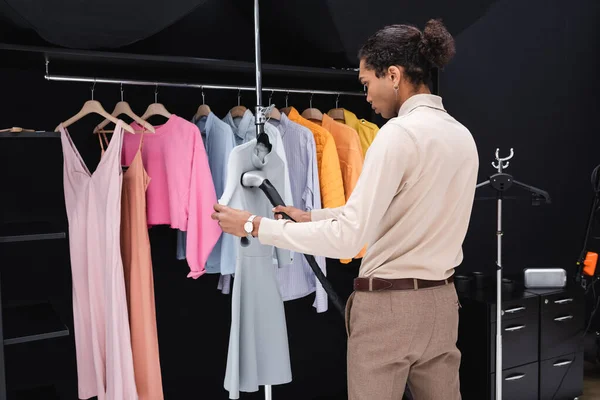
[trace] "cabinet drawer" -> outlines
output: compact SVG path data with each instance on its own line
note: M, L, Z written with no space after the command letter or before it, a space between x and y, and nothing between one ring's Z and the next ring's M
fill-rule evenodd
M560 400L573 399L583 394L583 361L584 359L583 352L581 352L544 361L540 363L540 400Z
M515 300L511 300L503 301L502 312L502 319L508 319L517 318L525 316L533 316L537 317L539 313L539 300L537 296L532 296ZM496 322L496 305L494 304L490 306L491 313L490 318L491 322Z
M567 354L575 353L582 350L582 336L585 326L584 317L584 307L576 303L574 306L566 307L564 311L556 310L541 315L540 350L540 359L545 360Z
M502 396L503 400L534 400L538 399L539 371L538 373L539 364L536 362L527 365L506 370L502 372ZM496 385L494 373L492 372L490 385L491 391L490 399L495 399L495 389Z
M526 364L538 361L539 329L539 325L537 317L529 316L506 320L502 319L503 370L517 366ZM490 371L495 372L496 332L496 323L491 323L490 339L491 343L490 366Z
M570 313L572 309L575 309L584 307L584 301L582 292L571 290L569 291L565 290L557 293L545 295L541 296L541 313Z

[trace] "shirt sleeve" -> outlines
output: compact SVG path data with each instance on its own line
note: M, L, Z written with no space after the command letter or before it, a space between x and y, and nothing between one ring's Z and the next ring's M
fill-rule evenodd
M345 204L345 196L339 158L333 138L330 133L323 147L321 166L319 173L322 202L323 207L328 208L341 206Z
M188 277L196 279L204 274L206 262L222 231L217 222L210 217L213 212L213 206L216 202L216 195L211 175L206 152L200 135L197 131L194 136L192 169L188 203L187 240L186 256L190 270Z
M316 209L311 211L311 222L319 221L327 219L337 218L343 211L344 206L341 207L333 208Z
M419 156L417 147L410 135L397 125L388 126L380 131L377 140L372 144L356 187L346 205L337 209L335 217L318 221L303 223L295 223L285 220L261 219L258 237L261 243L289 249L302 253L320 255L332 258L353 258L373 236L393 199L404 187L418 163Z
M316 208L320 208L321 204L318 171L316 152L316 146L312 133L307 137L306 150L307 153L306 160L307 167L306 172L306 187L302 196L305 207L305 211L309 211Z

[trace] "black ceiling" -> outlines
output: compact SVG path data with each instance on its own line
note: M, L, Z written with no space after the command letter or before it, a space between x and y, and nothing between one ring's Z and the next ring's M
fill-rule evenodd
M0 41L6 43L126 52L131 53L173 55L248 61L254 60L253 0L179 0L168 2L145 0L0 0ZM442 17L452 34L457 35L478 20L496 0L423 0L419 1L397 0L260 0L262 59L266 63L326 67L353 67L357 65L356 54L363 41L373 32L385 25L395 23L413 23L420 27L430 18Z

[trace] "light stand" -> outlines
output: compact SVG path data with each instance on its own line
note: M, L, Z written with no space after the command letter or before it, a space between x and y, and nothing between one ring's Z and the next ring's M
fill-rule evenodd
M497 295L496 304L496 366L495 370L496 380L496 400L502 400L502 325L501 321L503 312L502 307L502 239L503 234L502 227L502 211L503 193L509 189L513 184L518 187L528 190L532 193L532 205L539 205L542 197L547 203L551 202L549 194L543 190L515 181L512 176L503 172L510 165L509 160L515 156L512 147L509 156L505 158L499 158L499 148L495 152L496 163L492 162L492 166L498 170L498 173L493 175L486 181L476 185L476 189L490 185L497 193L497 265L496 288Z

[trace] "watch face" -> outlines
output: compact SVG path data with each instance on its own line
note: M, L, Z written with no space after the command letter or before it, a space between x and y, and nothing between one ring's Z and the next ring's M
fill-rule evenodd
M245 233L251 234L253 230L253 226L252 222L246 222L244 225L244 230L247 232Z

